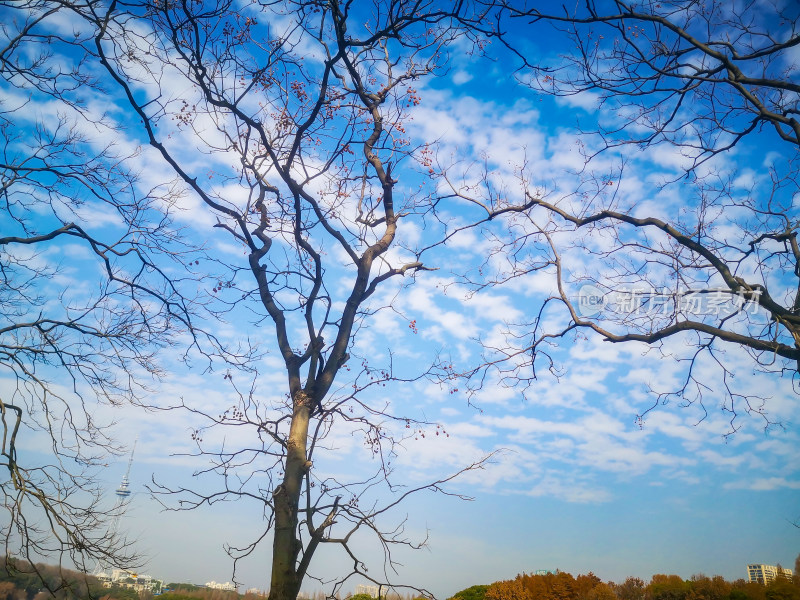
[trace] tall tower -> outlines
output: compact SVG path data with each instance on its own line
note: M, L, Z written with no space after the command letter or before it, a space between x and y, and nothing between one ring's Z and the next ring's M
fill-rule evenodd
M124 501L130 496L131 492L129 488L129 477L131 468L136 445L138 441L138 437L137 437L132 448L131 455L130 455L126 472L122 479L120 486L116 489L115 493L117 497L117 502L114 508L119 508ZM115 527L112 532L116 532L116 526L118 523L120 514L118 510L114 522Z
M132 448L125 474L122 478L120 485L114 492L117 498L112 512L113 516L108 533L109 538L113 538L116 534L118 529L120 519L124 511L123 504L131 494L129 478L134 454L138 438L137 437ZM95 576L103 576L104 566L99 559L92 574Z

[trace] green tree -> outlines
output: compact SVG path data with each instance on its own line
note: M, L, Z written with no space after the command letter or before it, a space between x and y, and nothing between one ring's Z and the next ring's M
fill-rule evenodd
M136 590L120 586L113 586L107 593L107 598L114 600L141 600L140 595Z
M475 585L458 592L452 596L449 600L483 600L490 585Z
M171 582L165 586L171 590L186 590L193 591L203 589L202 587L189 583L181 583Z
M689 597L692 600L723 600L729 597L732 590L732 586L720 576L714 576L712 579L704 575L694 575L691 579L691 587Z
M765 586L757 583L752 583L743 579L740 579L732 583L732 589L729 595L730 600L765 600Z
M684 581L681 577L674 575L657 574L652 576L650 583L646 586L645 597L649 600L685 600L689 595L691 588L690 582Z
M778 577L765 586L765 596L766 600L800 600L800 587L796 586L792 581L784 577Z

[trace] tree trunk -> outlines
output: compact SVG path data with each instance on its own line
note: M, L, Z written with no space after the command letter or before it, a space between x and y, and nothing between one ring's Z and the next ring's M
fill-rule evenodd
M303 580L297 571L299 553L301 549L301 543L298 537L298 507L304 477L308 469L308 463L306 453L310 411L312 399L305 390L300 390L294 394L292 419L287 447L286 465L283 482L273 493L275 521L275 530L273 546L272 573L269 600L296 600Z

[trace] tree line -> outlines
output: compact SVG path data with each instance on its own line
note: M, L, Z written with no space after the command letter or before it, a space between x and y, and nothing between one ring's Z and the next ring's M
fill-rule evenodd
M190 584L179 583L179 584L172 583L167 586L169 590L159 597L164 600L237 600L240 598L247 600L254 600L260 596L250 593L242 595L236 592L217 589L206 588Z
M622 583L604 582L592 572L575 576L567 572L559 571L542 574L520 573L513 579L469 587L454 594L449 600L800 600L800 578L797 567L792 579L780 577L765 585L740 579L729 581L718 575L710 577L699 573L686 580L675 574L654 574L648 583L638 577L627 577ZM153 595L119 587L104 588L96 578L77 572L46 564L33 564L7 557L0 565L0 600L84 600L91 597L100 600L149 600ZM161 600L257 600L259 594L210 589L186 583L171 583L167 587L169 591L159 596ZM382 597L394 600L412 600L413 594L400 594L392 592ZM302 599L321 600L327 597L322 591L303 595ZM371 600L367 594L347 595L347 600ZM800 566L800 555L794 566Z
M57 566L40 563L35 564L7 557L0 564L0 600L125 600L151 600L154 596L151 592L135 590L116 586L106 589L98 579L87 574ZM250 593L242 595L235 592L207 588L186 583L170 583L167 587L170 591L159 596L163 600L254 600L260 596Z
M729 581L718 575L711 577L701 574L694 575L688 580L677 575L655 574L648 583L637 577L628 577L622 583L604 582L592 573L575 576L566 572L556 571L555 573L539 574L520 573L514 579L498 581L491 584L471 586L455 594L450 600L800 600L800 578L796 575L791 579L780 577L765 585L740 579Z
M147 593L141 594L134 590L120 587L105 588L96 578L80 572L42 563L35 564L5 556L0 562L0 600L85 600L89 598L101 600L148 600L153 596Z

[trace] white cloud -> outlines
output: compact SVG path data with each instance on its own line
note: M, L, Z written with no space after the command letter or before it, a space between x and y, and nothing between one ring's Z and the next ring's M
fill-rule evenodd
M741 480L725 484L723 488L732 490L741 489L765 492L782 489L800 490L800 480L789 480L784 477L769 477L767 478L758 478L745 480Z
M556 98L557 102L570 107L579 108L585 111L590 112L596 110L600 104L601 96L599 93L583 91L578 93L559 96Z
M529 496L539 497L546 496L560 499L572 503L601 503L610 501L613 496L609 491L580 482L567 480L562 473L552 473L525 492Z
M462 85L472 80L473 78L472 74L467 71L463 70L457 70L452 76L452 82L456 85Z

